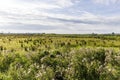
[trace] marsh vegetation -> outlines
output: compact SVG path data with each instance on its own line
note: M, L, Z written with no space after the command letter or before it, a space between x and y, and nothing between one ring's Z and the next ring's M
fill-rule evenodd
M114 35L116 34L108 35L100 35L96 34L82 35L72 34L74 35L64 34L14 34L0 34L0 80L120 80L120 35Z

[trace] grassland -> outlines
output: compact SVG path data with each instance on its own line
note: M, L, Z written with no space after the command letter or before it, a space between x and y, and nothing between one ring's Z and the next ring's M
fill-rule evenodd
M85 34L81 35L77 34L0 34L0 80L120 80L120 35L114 34Z

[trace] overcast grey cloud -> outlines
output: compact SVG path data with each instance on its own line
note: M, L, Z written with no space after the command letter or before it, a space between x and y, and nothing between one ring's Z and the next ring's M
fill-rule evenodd
M32 32L41 33L43 32L48 33L93 33L93 32L97 33L101 33L120 32L120 17L119 12L120 14L119 0L5 0L0 2L0 31L3 32L16 32L21 33Z

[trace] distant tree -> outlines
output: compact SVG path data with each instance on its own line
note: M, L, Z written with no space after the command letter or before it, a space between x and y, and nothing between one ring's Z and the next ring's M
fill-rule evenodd
M112 35L115 35L114 31L113 33L112 31Z

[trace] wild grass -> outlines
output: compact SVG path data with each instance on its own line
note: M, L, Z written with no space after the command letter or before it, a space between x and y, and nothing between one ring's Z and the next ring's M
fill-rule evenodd
M120 41L120 36L118 35L70 35L42 34L16 34L6 35L2 34L0 37L0 80L120 80L120 49L119 51L120 44L119 39Z

